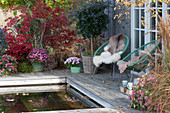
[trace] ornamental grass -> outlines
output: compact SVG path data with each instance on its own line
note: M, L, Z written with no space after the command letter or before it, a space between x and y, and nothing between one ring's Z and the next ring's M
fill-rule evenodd
M148 112L153 111L159 113L166 112L164 113L169 113L170 111L170 66L170 17L167 17L166 22L160 17L159 16L160 21L158 22L159 28L159 32L160 38L162 41L163 42L161 47L159 48L158 49L156 54L155 52L155 57L152 57L152 60L150 60L150 72L149 72L142 76L144 77L139 78L138 84L133 86L133 90L132 95L129 95L130 101L130 107L135 108L137 108L141 110L147 110Z
M153 101L152 104L149 105L147 109L148 109L148 113L154 106L154 110L158 113L163 113L161 112L169 113L170 111L170 17L168 17L166 18L166 22L159 16L160 21L158 22L160 38L162 39L162 46L161 51L157 53L156 57L156 61L155 68L151 70L149 74L146 76L152 76L156 77L157 81L158 82L154 82L148 87L144 87L144 90L151 92L148 99ZM147 85L148 84L144 85L147 86Z

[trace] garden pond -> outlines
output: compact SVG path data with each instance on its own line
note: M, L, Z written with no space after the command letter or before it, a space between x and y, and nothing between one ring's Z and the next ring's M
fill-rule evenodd
M49 92L31 93L25 93L7 94L0 94L0 112L8 113L23 112L28 112L45 111L62 110L80 109L90 108L90 106L89 106L71 94L65 91L62 91L58 92Z

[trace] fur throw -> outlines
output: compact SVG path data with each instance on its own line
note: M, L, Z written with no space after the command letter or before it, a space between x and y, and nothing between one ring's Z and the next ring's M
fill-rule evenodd
M120 57L121 52L113 54L112 56L111 53L106 51L107 52L101 52L103 53L99 56L95 56L93 59L93 64L97 67L98 67L103 63L108 64L117 62L121 57L121 55Z
M123 34L118 34L120 35L117 35L110 37L108 45L104 47L104 52L102 52L100 56L95 56L93 59L93 64L97 67L98 67L103 63L108 64L118 62L116 61L120 60L121 56L120 55L122 52L125 46L124 42L125 40L125 38Z
M139 52L139 56L136 56L132 58L132 59L127 62L121 60L117 62L118 68L119 66L120 73L122 73L126 70L127 66L133 66L133 64L145 56L146 54L150 56L149 52L152 50L155 50L156 48L155 49L156 45L157 44L150 44L145 50L139 51L137 52ZM148 59L142 59L144 60L140 61L141 64L143 62ZM139 66L140 68L140 65Z
M125 46L124 42L125 40L125 38L123 34L120 34L110 37L108 45L104 48L104 50L109 52L113 55L115 53L120 52L118 51L123 51L123 50Z

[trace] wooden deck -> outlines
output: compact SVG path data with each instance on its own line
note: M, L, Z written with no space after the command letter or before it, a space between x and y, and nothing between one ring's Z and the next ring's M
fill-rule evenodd
M94 79L91 79L91 76L87 74L82 73L78 74L72 74L68 71L70 70L52 70L54 71L42 72L28 73L22 74L18 74L8 77L1 77L0 80L0 89L4 84L8 83L4 81L8 81L9 85L13 85L17 82L19 82L16 80L26 80L24 79L30 80L30 81L31 82L25 81L18 83L21 85L25 83L29 84L28 85L32 83L31 80L34 81L34 85L35 84L41 83L42 84L48 84L47 80L51 80L51 82L61 82L61 83L65 82L63 78L63 77L67 77L66 82L69 83L74 82L74 83L79 85L87 90L89 95L89 91L91 94L95 94L97 96L92 96L92 98L97 99L97 101L101 102L105 102L110 103L106 105L111 107L108 107L118 111L120 110L124 112L125 113L140 113L140 111L132 109L128 107L129 101L128 96L120 92L118 85L118 80L119 76L116 76L116 78L114 82L113 83L112 78L109 71L100 71L98 75L97 73L94 77ZM55 77L62 78L61 81L58 81L53 78L57 78ZM12 80L10 83L9 80ZM8 88L9 92L11 91Z

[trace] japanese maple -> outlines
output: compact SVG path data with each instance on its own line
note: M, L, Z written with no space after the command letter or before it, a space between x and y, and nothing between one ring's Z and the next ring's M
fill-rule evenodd
M8 18L6 21L8 21L6 28L5 26L5 31L8 32L7 37L8 42L9 44L9 48L8 53L13 56L17 56L15 57L19 59L24 56L25 59L32 47L33 48L40 48L42 49L47 47L48 46L59 49L63 51L70 47L75 41L79 41L75 38L72 37L75 36L74 31L69 29L69 27L70 23L69 23L68 19L64 13L62 8L58 7L58 2L55 2L56 6L52 7L48 6L45 2L45 0L37 0L35 5L34 3L31 7L31 8L24 7L10 8L13 10L18 10L23 13L22 14L18 16ZM8 29L12 27L14 28L14 30Z

